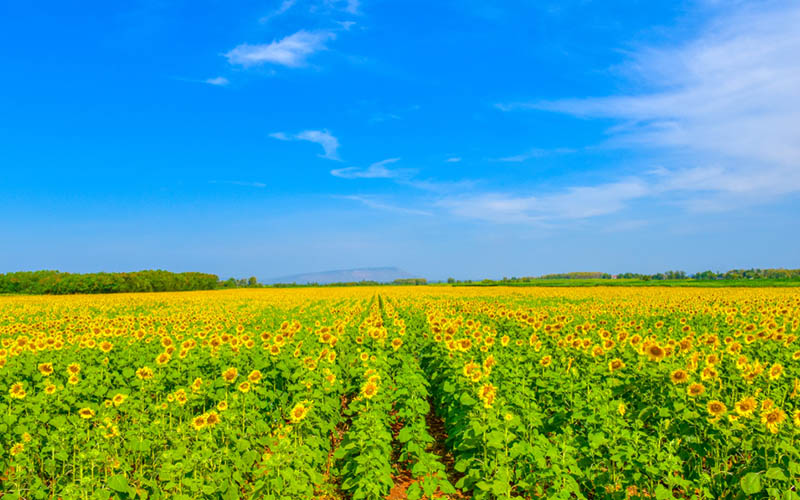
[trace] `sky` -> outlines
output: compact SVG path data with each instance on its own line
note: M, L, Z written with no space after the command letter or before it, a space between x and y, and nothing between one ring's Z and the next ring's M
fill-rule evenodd
M574 271L637 272L725 270L733 268L800 267L800 6L794 1L650 1L304 0L139 0L86 2L0 2L0 7L0 221L0 272L45 269L80 272L162 269L264 279L306 272L393 265L427 279L482 279Z

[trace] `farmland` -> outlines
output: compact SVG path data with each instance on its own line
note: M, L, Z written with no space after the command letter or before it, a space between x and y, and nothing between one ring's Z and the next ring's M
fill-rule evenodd
M800 292L791 288L632 288L619 286L578 288L506 287L378 287L278 289L73 296L0 296L0 498L131 498L263 498L267 499L516 498L797 498L800 481Z

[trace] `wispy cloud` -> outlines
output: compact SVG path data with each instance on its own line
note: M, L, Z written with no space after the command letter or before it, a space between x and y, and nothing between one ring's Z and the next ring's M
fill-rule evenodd
M328 130L307 130L296 134L290 135L283 132L275 132L268 135L275 139L285 141L291 141L295 140L306 141L318 144L323 148L324 153L318 156L333 160L340 160L338 153L339 143L338 139L331 134Z
M408 215L429 216L434 215L430 212L425 210L394 205L381 201L375 197L371 196L353 195L347 195L343 196L338 196L339 198L356 201L370 208L385 211Z
M331 175L342 178L351 179L374 179L381 178L385 179L392 178L397 178L401 176L406 175L412 171L405 169L400 169L392 170L385 166L398 162L401 158L390 158L372 164L365 169L354 167L350 167L331 170Z
M645 49L638 51L623 69L647 85L650 91L639 94L583 99L505 103L497 106L502 110L530 109L565 113L585 118L610 118L620 120L620 124L611 130L609 145L628 148L656 150L667 160L652 188L652 192L685 192L684 205L692 210L722 210L747 204L769 202L780 196L800 192L800 49L800 5L795 2L758 2L743 4L719 16L696 38L676 48Z
M274 10L260 19L260 23L265 23L269 21L273 18L277 17L285 13L292 8L295 4L297 0L283 0L279 6Z
M615 213L623 209L626 202L640 198L650 194L650 187L636 178L622 181L594 186L570 187L564 191L540 196L520 195L505 193L493 193L471 194L446 197L438 201L437 205L458 216L498 223L525 223L588 218Z
M463 158L459 157L452 157L446 159L445 162L450 163L454 163L461 162Z
M493 159L490 161L503 162L524 162L531 159L538 158L542 158L547 156L574 153L575 149L565 148L545 149L535 148L521 154Z
M208 182L211 184L223 184L239 186L245 187L249 187L262 189L267 187L267 184L260 182L245 181L225 180L213 180Z
M344 10L352 14L359 14L360 0L347 0L347 3Z
M307 58L316 52L326 50L328 41L337 38L333 31L319 31L311 32L302 30L280 40L265 44L252 45L245 43L236 47L225 55L231 65L240 65L246 67L265 64L276 64L294 68L305 66L307 62Z
M230 83L228 79L224 77L220 76L212 78L211 78L204 80L204 84L205 83L216 86L225 86L229 84Z

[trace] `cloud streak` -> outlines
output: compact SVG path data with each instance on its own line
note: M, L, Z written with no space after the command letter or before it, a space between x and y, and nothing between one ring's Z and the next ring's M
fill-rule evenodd
M627 202L651 194L651 188L636 178L602 185L570 187L565 191L541 196L519 195L504 193L488 193L445 197L437 202L438 206L457 216L497 223L543 223L549 221L583 219L611 214L623 209Z
M380 201L374 197L370 196L352 195L339 196L338 198L356 201L370 208L378 210L408 215L423 216L431 216L434 214L429 211L399 206L390 204Z
M205 83L216 86L225 86L229 84L230 83L228 79L224 77L220 76L204 80L204 84Z
M531 159L546 157L547 156L574 153L575 149L565 148L545 149L535 148L521 154L493 159L490 161L503 162L524 162Z
M496 106L504 112L525 109L569 114L583 118L617 119L620 124L610 130L609 146L656 151L668 161L650 191L656 193L685 192L684 205L691 210L724 210L747 204L770 202L777 197L800 192L800 32L800 5L793 3L758 3L744 6L718 17L696 38L676 48L639 50L623 70L645 83L649 90L640 94L581 99L503 103ZM508 157L509 162L523 157Z
M259 20L261 23L265 23L272 19L272 18L277 17L285 13L292 8L295 4L297 0L284 0L280 5L280 6Z
M332 176L348 179L385 179L396 178L409 173L409 170L391 170L385 166L398 162L401 158L390 158L372 164L365 169L354 167L350 167L331 170L330 172Z
M326 50L328 41L335 39L336 35L331 31L318 31L312 32L301 30L293 34L279 40L274 41L268 44L260 44L252 45L245 43L234 48L225 55L231 65L237 65L248 67L266 64L280 65L292 68L307 66L307 59L316 52Z
M270 137L282 141L305 141L314 143L320 145L323 149L324 153L318 156L332 160L340 160L338 153L339 143L338 139L331 134L328 130L306 130L299 133L291 135L281 132L277 132L269 134Z

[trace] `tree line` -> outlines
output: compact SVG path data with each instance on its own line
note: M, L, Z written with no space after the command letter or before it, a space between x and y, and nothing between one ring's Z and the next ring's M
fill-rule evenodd
M149 270L120 273L73 273L46 270L42 271L18 272L0 274L0 294L50 294L55 295L76 294L156 292L226 289L237 288L292 287L339 286L374 286L388 284L373 281L321 284L316 283L302 284L281 284L267 285L259 284L255 276L245 279L230 278L223 281L217 275L197 272L176 273L160 270ZM393 280L392 285L425 285L427 280L419 278Z
M655 281L694 280L698 281L715 280L762 280L785 281L800 280L800 269L771 268L767 269L752 268L754 269L737 269L721 272L706 271L688 274L684 271L669 271L652 274L632 273L628 272L615 275L603 272L574 272L542 275L537 277L532 276L522 277L504 277L500 280L483 279L478 281L468 280L463 281L448 277L447 284L509 284L537 282L543 280L599 280L625 279L630 280Z
M209 290L223 287L217 275L196 272L174 273L161 270L145 270L141 271L120 273L89 273L83 274L54 271L13 272L0 275L0 293L25 294L83 294L106 293L150 292L185 291L194 290Z

